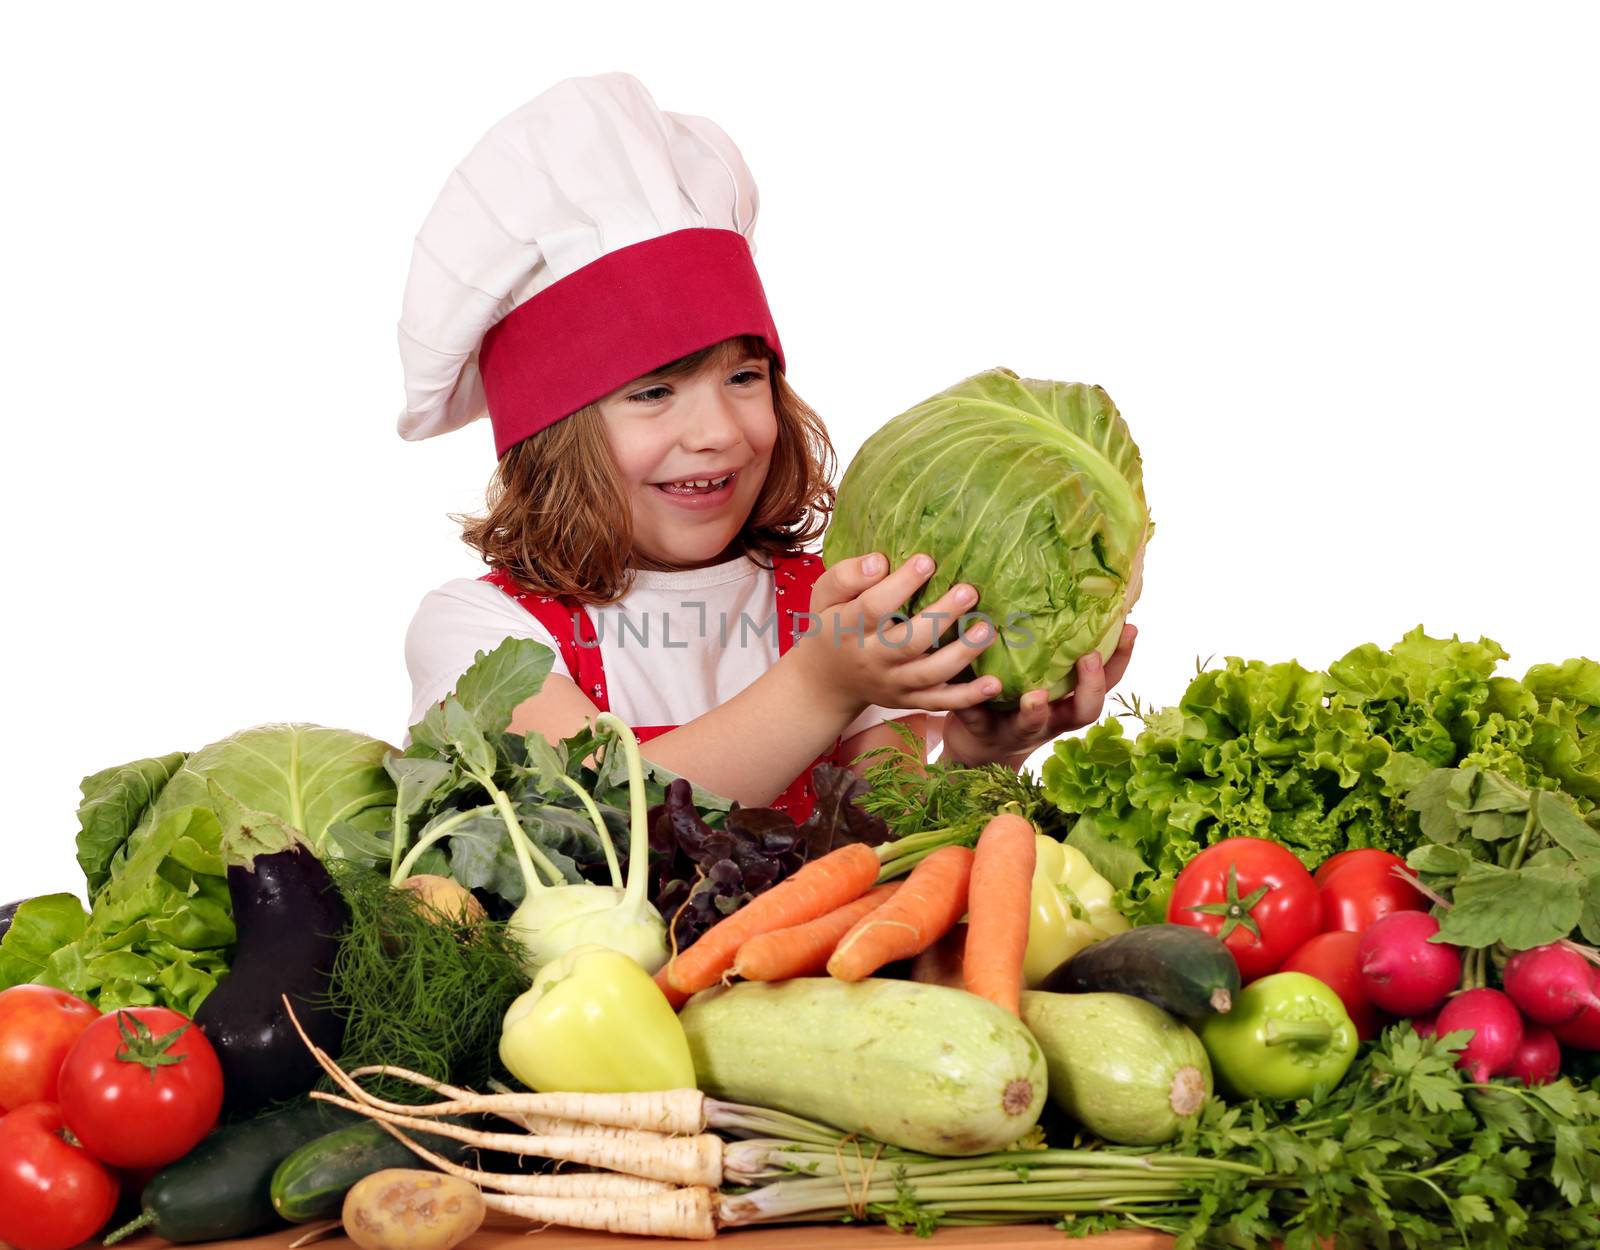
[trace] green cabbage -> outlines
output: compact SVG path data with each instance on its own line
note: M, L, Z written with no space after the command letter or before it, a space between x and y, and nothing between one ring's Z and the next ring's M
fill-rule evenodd
M982 595L977 609L993 622L1000 635L970 666L975 676L997 675L1003 686L996 703L1014 704L1026 690L1045 688L1054 699L1070 691L1077 659L1095 649L1108 659L1140 589L1144 548L1152 529L1144 495L1140 454L1114 404L1100 387L1020 378L1008 369L996 368L967 379L890 421L866 442L844 476L823 551L825 563L880 550L896 565L920 551L932 556L939 567L908 608L914 615L960 581L974 584Z
M103 1009L157 1002L191 1016L226 970L235 938L217 817L211 810L210 780L249 810L272 815L295 827L319 854L336 853L335 833L384 829L390 821L396 791L382 764L389 745L358 733L303 724L274 724L253 727L191 753L152 758L105 770L83 780L77 853L87 881L91 907L87 918L71 895L50 896L50 905L19 912L0 949L0 986L31 979L63 988L93 1001Z

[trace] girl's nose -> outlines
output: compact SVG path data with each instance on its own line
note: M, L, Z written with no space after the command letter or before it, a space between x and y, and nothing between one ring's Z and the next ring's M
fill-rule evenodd
M684 424L680 434L680 440L688 450L719 450L736 444L742 436L733 397L724 394L719 386L709 395L696 395L693 402L686 406Z

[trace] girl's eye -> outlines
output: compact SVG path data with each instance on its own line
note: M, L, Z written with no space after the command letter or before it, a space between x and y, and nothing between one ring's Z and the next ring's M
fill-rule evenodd
M671 393L670 386L658 385L634 393L626 397L628 402L649 403L658 401ZM748 386L763 379L764 375L760 370L746 369L738 372L730 377L730 381L734 382L741 386Z

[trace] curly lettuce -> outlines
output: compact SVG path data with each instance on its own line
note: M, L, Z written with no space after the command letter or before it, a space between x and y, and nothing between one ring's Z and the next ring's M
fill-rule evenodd
M1522 682L1495 674L1507 653L1491 640L1433 639L1417 628L1388 650L1369 644L1354 649L1320 673L1290 662L1272 664L1235 658L1198 675L1176 705L1143 716L1144 729L1130 741L1115 718L1056 745L1042 772L1045 794L1060 810L1079 817L1078 841L1090 858L1132 854L1146 867L1123 888L1124 905L1141 919L1161 920L1172 880L1190 858L1215 841L1242 834L1267 838L1289 847L1310 868L1340 850L1371 846L1405 855L1422 837L1406 796L1436 768L1469 766L1500 773L1520 785L1568 791L1586 812L1600 796L1600 666L1586 659L1535 667Z

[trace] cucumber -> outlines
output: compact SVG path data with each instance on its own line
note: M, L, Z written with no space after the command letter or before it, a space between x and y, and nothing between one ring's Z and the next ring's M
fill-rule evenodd
M1229 1011L1241 985L1238 966L1228 948L1214 936L1186 925L1159 924L1131 929L1085 948L1052 972L1038 988L1056 993L1121 993L1141 998L1180 1018L1191 1019Z
M328 1133L299 1147L279 1164L270 1181L271 1202L278 1216L291 1223L302 1223L338 1217L347 1192L368 1175L387 1169L431 1170L429 1166L376 1122L367 1121ZM434 1153L452 1162L463 1162L475 1148L449 1138L427 1136L425 1144ZM448 1124L468 1125L468 1119L447 1117Z
M700 1087L715 1097L782 1110L910 1150L952 1156L975 1155L1004 1148L1034 1127L1046 1097L1046 1070L1040 1046L1018 1019L983 998L945 987L882 979L848 983L821 976L774 983L743 983L698 993L680 1012Z
M1206 1051L1196 1035L1177 1019L1142 999L1114 993L1064 994L1034 991L1022 994L1022 1018L1042 1046L1047 1059L1050 1101L1095 1135L1117 1145L1144 1146L1168 1143L1197 1118L1213 1087L1212 1071Z
M249 1236L281 1226L270 1196L270 1183L277 1164L305 1143L361 1119L356 1115L317 1102L264 1115L215 1130L183 1158L161 1170L146 1184L141 1197L142 1214L132 1227L147 1227L170 1242L192 1242Z

